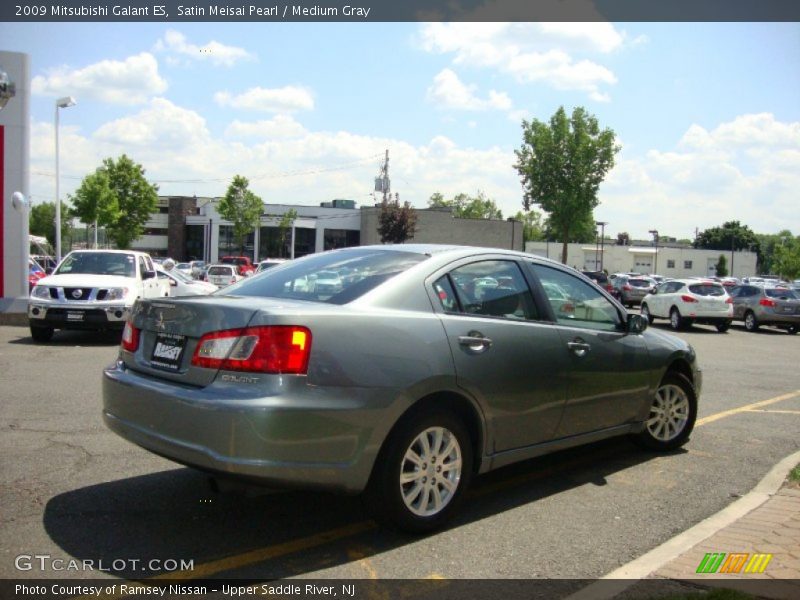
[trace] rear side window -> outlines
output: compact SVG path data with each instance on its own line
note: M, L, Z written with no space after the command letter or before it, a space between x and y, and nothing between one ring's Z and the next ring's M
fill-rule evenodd
M724 296L726 293L724 287L718 284L708 284L704 283L702 284L693 284L689 286L689 291L696 295L705 296Z
M312 255L286 263L280 269L269 269L252 278L248 278L226 289L224 295L234 295L293 299L334 304L345 304L353 301L395 276L427 259L428 255L393 250L373 249L351 250L340 252L330 252Z
M780 289L776 288L772 289L767 288L765 291L766 296L772 298L799 299L800 298L794 291L787 289Z

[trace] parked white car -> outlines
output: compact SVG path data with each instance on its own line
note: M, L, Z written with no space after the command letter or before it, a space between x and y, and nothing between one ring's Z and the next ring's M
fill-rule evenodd
M239 275L236 265L224 264L217 264L209 266L206 276L208 282L218 286L223 287L237 282L243 279L243 276Z
M270 268L284 264L286 261L286 259L266 259L261 261L257 264L256 273L259 273Z
M159 265L156 265L157 276L161 280L166 280L170 288L170 296L174 297L183 296L188 296L207 295L219 290L218 286L208 282L195 280L176 269L168 271Z
M28 306L28 316L32 338L38 342L48 342L52 337L55 329L75 329L92 330L123 329L131 309L137 299L147 299L169 296L170 288L169 283L158 279L151 257L145 253L133 251L109 250L84 250L71 252L63 259L52 274L39 280L32 290Z
M655 318L669 319L671 327L676 330L698 323L714 325L720 333L729 330L733 317L733 301L723 285L715 281L692 279L675 279L660 284L653 293L649 294L642 299L641 313L652 323Z

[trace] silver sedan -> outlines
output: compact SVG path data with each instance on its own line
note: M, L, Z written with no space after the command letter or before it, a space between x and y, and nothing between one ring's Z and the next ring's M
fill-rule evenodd
M113 431L143 448L199 469L273 486L296 486L365 494L366 505L384 524L418 533L442 526L456 511L473 476L526 458L623 434L649 449L667 451L686 443L693 428L702 378L691 346L673 336L648 329L641 315L629 315L618 302L575 270L540 257L504 250L426 245L351 247L313 255L277 266L211 296L139 302L126 326L118 361L104 372L104 421ZM307 282L333 271L347 274L336 287L309 286Z

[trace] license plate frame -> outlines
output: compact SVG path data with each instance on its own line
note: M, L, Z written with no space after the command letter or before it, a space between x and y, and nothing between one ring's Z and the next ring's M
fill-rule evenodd
M85 319L85 313L82 311L66 311L66 320L69 322L83 322Z
M154 367L174 372L179 370L186 346L186 336L182 335L167 333L158 333L152 350L150 363Z

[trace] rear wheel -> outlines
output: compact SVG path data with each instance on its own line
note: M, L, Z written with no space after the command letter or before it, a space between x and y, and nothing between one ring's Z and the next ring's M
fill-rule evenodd
M649 310L649 308L646 303L645 305L644 302L641 306L641 315L647 319L648 323L648 324L652 325L654 321L654 317L652 315Z
M54 333L54 328L47 326L39 326L31 324L30 329L31 335L34 341L41 343L49 342L52 338Z
M731 320L728 320L716 323L716 328L718 332L723 333L728 331L731 325Z
M692 383L684 376L674 372L668 372L664 377L657 390L650 408L650 413L644 430L633 438L638 444L652 450L667 451L680 447L687 441L693 429L697 413L697 402Z
M379 522L390 527L416 533L426 532L440 527L454 515L463 498L471 477L473 458L471 440L462 422L451 413L436 411L415 416L400 425L391 435L376 462L373 474L365 494L368 508Z
M673 307L670 312L670 326L675 330L680 330L685 324L685 322L677 308Z
M752 311L748 311L745 315L744 320L745 327L747 331L754 332L759 329L759 324L757 319L755 315Z
M798 333L798 326L796 325L790 325L787 329L787 333L791 334L789 335L794 335Z

